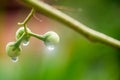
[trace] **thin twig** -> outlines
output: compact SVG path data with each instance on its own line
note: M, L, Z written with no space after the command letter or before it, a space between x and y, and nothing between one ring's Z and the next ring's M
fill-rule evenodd
M89 39L94 41L97 42L103 43L109 45L113 47L120 48L120 41L113 38L104 34L94 30L84 25L78 21L74 19L60 11L45 3L39 0L40 1L36 0L20 0L25 3L31 7L33 7L37 10L44 14L45 15L55 19L58 21L59 21L65 24L70 28L81 34Z
M27 23L31 18L33 15L35 11L33 7L30 12L23 22L22 23L18 23L19 26L23 26L25 30L25 33L27 33Z

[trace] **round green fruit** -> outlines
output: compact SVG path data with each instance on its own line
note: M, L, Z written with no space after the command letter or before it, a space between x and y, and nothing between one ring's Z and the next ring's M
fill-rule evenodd
M49 31L43 35L44 39L44 43L47 45L54 45L58 43L59 43L60 39L59 35L56 33L52 31Z
M8 55L8 56L12 57L16 57L20 55L21 49L21 47L19 47L15 46L15 42L9 42L6 46L6 52Z

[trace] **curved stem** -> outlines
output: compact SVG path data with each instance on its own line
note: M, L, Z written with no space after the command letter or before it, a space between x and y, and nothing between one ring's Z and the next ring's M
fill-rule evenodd
M109 45L113 47L120 48L120 41L117 40L111 37L99 32L92 29L84 25L78 21L74 19L60 11L45 3L40 0L20 0L22 1L31 7L33 7L37 10L41 12L45 15L53 18L56 19L56 20L61 22L65 24L70 28L81 34L86 37L90 40L97 42L103 43Z
M24 30L27 35L27 26L28 25L24 24Z
M21 37L15 42L15 46L17 47L21 44L23 37L24 39L25 34L24 32Z
M24 26L25 32L26 34L27 32L27 25L26 25L29 20L30 20L33 15L35 11L35 9L33 7L32 9L28 15L22 23L18 23L19 26Z
M33 7L31 11L32 12L30 12L23 22L23 24L25 24L30 20L33 15L35 11Z
M27 23L31 18L33 15L35 11L35 9L33 7L31 11L22 23L18 23L19 26L23 26L24 27L24 31L25 31L22 35L16 42L15 44L17 48L20 44L21 44L22 40L27 33L28 35L27 28Z
M44 37L41 35L31 32L28 33L28 34L39 39L44 41Z

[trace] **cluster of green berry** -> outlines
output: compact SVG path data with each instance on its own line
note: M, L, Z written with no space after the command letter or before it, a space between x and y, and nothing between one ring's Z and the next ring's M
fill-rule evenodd
M26 27L26 31L25 32L25 27L21 27L17 30L16 35L16 41L14 42L9 42L6 46L6 53L7 53L9 57L11 57L12 60L16 61L18 57L19 56L22 49L21 48L21 43L25 45L25 46L28 45L30 37L32 36L37 38L43 41L44 41L45 45L47 46L51 45L55 45L59 42L60 38L59 38L58 34L52 31L49 31L42 35L36 34L32 32L31 31L30 29Z

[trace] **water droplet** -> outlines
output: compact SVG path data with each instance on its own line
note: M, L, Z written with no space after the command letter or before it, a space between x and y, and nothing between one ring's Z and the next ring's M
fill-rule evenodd
M23 46L25 46L29 45L29 41L24 41L23 44Z
M12 62L16 62L20 59L17 57L12 57L11 60L12 58Z
M54 45L48 45L47 48L49 51L53 51L55 49Z

